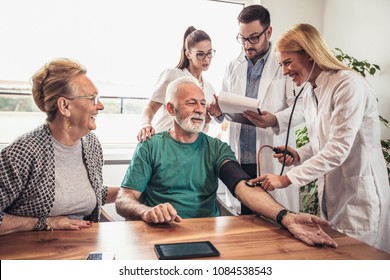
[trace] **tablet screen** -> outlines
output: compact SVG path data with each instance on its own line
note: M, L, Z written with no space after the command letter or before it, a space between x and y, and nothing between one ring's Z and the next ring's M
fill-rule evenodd
M213 256L219 256L220 254L219 252L213 245L210 241L202 241L198 242L173 243L169 244L155 244L155 250L157 255L159 259L172 259L193 258Z

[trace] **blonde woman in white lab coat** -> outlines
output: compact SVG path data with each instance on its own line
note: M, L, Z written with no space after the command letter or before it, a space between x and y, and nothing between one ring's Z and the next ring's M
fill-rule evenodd
M309 135L310 143L297 150L289 148L295 157L287 157L287 165L297 165L282 176L268 174L260 177L254 181L261 181L264 189L269 190L288 187L300 187L318 178L318 191L321 216L330 221L332 226L337 230L382 250L390 253L390 203L390 191L386 165L381 149L380 138L380 125L376 98L366 80L359 74L338 61L327 47L320 34L314 27L308 24L298 24L281 36L276 45L277 54L285 75L289 75L298 87L307 79L313 88L312 93L304 95L305 118ZM276 155L282 161L281 153Z

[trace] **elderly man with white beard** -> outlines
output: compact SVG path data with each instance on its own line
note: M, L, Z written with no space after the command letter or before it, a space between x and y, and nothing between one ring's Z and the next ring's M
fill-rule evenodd
M158 223L181 222L183 218L213 217L219 215L216 200L219 177L232 193L256 213L276 221L282 226L286 228L297 238L310 245L320 244L337 247L336 243L322 230L320 226L329 226L328 222L313 215L292 213L279 204L265 191L261 187L253 186L248 175L242 170L229 146L218 139L209 136L201 132L204 125L207 110L205 96L197 80L192 77L182 77L169 83L166 95L166 109L174 119L174 126L171 130L158 133L149 140L138 144L122 183L116 202L116 208L118 213L127 219L140 219L148 223Z

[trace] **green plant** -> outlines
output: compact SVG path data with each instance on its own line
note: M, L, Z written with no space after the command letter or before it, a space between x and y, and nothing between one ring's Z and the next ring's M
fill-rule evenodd
M360 61L353 57L345 53L339 48L335 48L333 52L336 58L340 61L347 65L359 73L365 78L367 74L372 75L381 70L379 66L375 64L368 63L366 60ZM310 213L315 215L319 215L318 189L317 180L316 180L300 188L300 192L302 197L302 205L300 210L303 212ZM387 165L387 169L390 183L390 139L382 139L381 142L382 151L384 155ZM310 141L307 132L307 127L296 131L296 143L297 147L301 147ZM389 123L386 119L381 116L379 116L381 122L388 128Z
M387 169L389 180L389 184L390 182L390 139L382 139L381 142L382 151L387 164ZM389 123L388 120L384 119L383 117L379 116L380 119L383 124L388 128L389 128L388 123Z
M302 203L300 211L303 212L308 213L319 216L319 210L318 189L317 180L315 180L300 188L300 193L302 197ZM296 145L298 149L303 146L309 142L308 131L306 125L305 127L296 131Z
M353 57L345 53L340 49L339 48L335 48L333 52L336 58L351 68L359 73L364 77L366 77L366 74L374 75L375 74L377 70L381 70L379 66L375 64L371 64L366 61L367 60L360 61Z

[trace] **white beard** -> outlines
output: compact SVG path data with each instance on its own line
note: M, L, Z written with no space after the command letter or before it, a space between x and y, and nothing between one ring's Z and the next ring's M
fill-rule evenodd
M175 114L174 118L178 125L184 130L189 133L193 134L201 132L203 130L205 123L205 119L203 115L197 114L186 117L188 118L183 119L179 117L177 112L175 112ZM193 118L203 119L203 122L200 124L195 124L190 120Z

